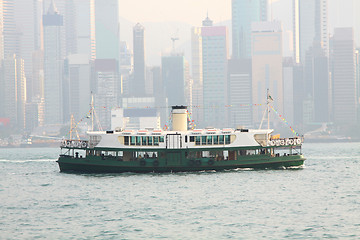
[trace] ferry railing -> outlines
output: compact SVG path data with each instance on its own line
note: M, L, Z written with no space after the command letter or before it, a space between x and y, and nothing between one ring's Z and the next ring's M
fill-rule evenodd
M303 143L304 139L303 137L295 137L293 138L284 138L272 139L268 141L268 146L299 146Z
M89 144L89 142L85 140L63 140L61 143L60 147L63 148L72 148L83 149L88 148Z

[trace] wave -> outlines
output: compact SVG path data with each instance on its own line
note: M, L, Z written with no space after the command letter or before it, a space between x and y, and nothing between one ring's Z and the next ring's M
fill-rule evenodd
M17 163L35 162L53 162L57 160L55 159L31 159L17 160L1 159L0 158L0 162L4 162Z

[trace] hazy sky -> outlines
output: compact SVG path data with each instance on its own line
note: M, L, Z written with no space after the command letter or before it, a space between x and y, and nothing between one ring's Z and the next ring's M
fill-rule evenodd
M215 23L231 19L231 0L183 0L179 1L163 0L130 0L132 1L119 0L120 12L119 10L120 16L133 22L152 22L175 21L184 22L194 26L200 26L202 21L206 15L207 10L209 12L209 16ZM330 32L332 32L332 27L337 27L350 26L352 23L352 19L353 10L352 1L356 2L360 0L328 0L329 6L329 22ZM272 0L274 4L273 14L275 19L276 18L283 21L285 25L291 25L292 0Z
M199 26L209 10L209 15L214 22L218 22L231 19L231 0L183 0L179 1L163 0L154 0L150 1L138 0L133 0L129 1L119 0L120 12L120 16L134 22L151 22L174 21L186 22L194 26Z

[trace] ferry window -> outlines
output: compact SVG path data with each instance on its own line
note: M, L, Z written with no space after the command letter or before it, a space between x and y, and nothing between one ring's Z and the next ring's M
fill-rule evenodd
M194 141L195 137L194 136L190 136L190 142L194 142L195 140Z
M224 135L220 135L219 138L219 144L224 144Z
M186 134L185 139L186 144L188 140L188 136Z
M213 136L213 144L216 144L214 145L218 144L219 137L220 136L217 135Z
M124 136L124 145L129 145L129 136Z
M152 137L150 136L147 137L148 142L148 146L149 144L151 147L152 143Z
M212 136L207 136L207 143L208 145L212 145Z
M200 145L200 140L201 140L200 136L196 136L195 139L196 137L195 141L196 145Z
M154 145L157 146L159 145L159 138L160 137L156 136L154 138Z
M146 144L147 140L146 142L147 137L146 136L142 136L142 145L148 145Z
M141 145L141 137L140 136L136 136L136 145Z
M225 135L225 144L230 144L230 135Z
M202 136L202 145L206 145L206 136Z
M131 145L135 145L135 136L131 136L130 138L131 142Z
M160 136L160 138L159 142L163 143L164 141L164 136Z

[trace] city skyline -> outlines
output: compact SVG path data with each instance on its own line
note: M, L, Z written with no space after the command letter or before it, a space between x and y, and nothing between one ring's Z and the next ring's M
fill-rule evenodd
M152 115L152 123L161 121L161 126L167 126L168 106L173 105L189 105L189 113L197 122L197 127L236 127L240 125L256 127L264 120L264 103L268 91L277 101L273 103L274 111L293 120L301 131L306 132L323 123L333 123L345 127L342 110L351 105L349 124L358 124L360 83L358 41L360 38L357 25L358 18L351 13L351 27L333 27L329 21L337 22L333 14L335 4L334 0L295 0L291 1L249 0L229 0L218 9L230 11L230 17L223 20L221 16L229 16L221 11L212 11L206 8L217 5L211 1L201 1L202 7L197 13L196 25L192 23L193 10L198 9L199 1L191 7L185 1L178 9L186 23L177 23L165 19L176 19L178 15L158 17L160 11L172 12L177 5L162 4L155 8L153 22L130 22L123 19L127 5L117 0L108 1L102 0L35 0L30 11L26 12L21 0L0 0L0 82L5 87L0 90L1 101L0 116L4 123L9 124L25 133L33 131L36 127L63 126L68 124L71 116L80 121L93 95L101 124L107 129L116 126L116 120L112 119L111 109L116 108L157 108L157 113ZM144 126L148 112L138 111L134 115L124 112L121 125ZM345 42L339 41L339 33L350 31ZM285 118L281 117L272 123L275 128ZM352 75L341 73L343 67L352 71ZM346 89L349 101L345 102L342 95ZM355 6L354 0L348 0L344 5ZM136 116L136 120L124 120L130 116ZM341 45L345 43L351 43L346 49ZM180 11L187 6L189 11ZM343 48L347 55L342 56Z

